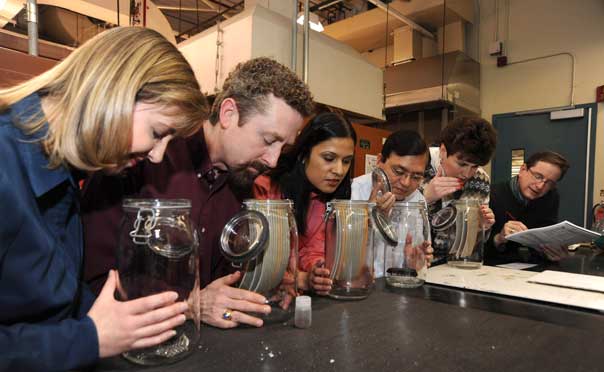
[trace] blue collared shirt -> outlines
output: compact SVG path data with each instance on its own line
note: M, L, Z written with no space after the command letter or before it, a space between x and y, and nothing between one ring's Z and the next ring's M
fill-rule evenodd
M83 242L79 211L77 182L67 168L48 169L48 160L37 140L45 134L48 128L31 135L26 134L16 124L42 111L40 97L33 93L0 114L0 370L33 370L40 371L72 369L90 364L98 359L98 339L94 323L86 314L95 299L81 281L83 254Z

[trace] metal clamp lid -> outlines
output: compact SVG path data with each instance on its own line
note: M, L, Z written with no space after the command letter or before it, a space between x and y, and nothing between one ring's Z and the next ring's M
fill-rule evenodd
M397 234L393 228L392 228L390 219L377 207L373 207L371 212L372 218L377 229L380 234L385 242L390 245L394 246L398 245L398 238Z
M433 229L437 231L442 231L447 229L453 225L455 221L457 214L457 210L454 205L450 205L435 213L431 220L431 224Z
M253 259L265 251L268 245L269 229L269 224L267 219L262 213L252 210L243 210L229 220L223 229L220 238L221 252L226 258L234 263L243 263Z
M375 167L372 172L372 187L378 191L378 197L388 192L392 191L391 185L388 177L384 170L378 167Z

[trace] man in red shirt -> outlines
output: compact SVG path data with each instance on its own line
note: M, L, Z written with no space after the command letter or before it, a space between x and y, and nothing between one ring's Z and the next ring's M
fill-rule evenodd
M86 181L83 190L82 212L85 234L85 278L97 292L105 281L108 271L114 267L118 240L119 225L122 215L121 202L126 197L149 198L186 198L192 201L191 219L199 234L200 246L201 309L203 322L221 328L230 328L242 323L261 327L264 321L248 313L269 313L270 309L264 297L256 293L232 287L241 277L219 251L219 236L226 222L241 209L240 190L251 190L254 179L268 169L275 166L283 145L292 143L302 126L304 117L310 115L313 109L312 97L306 85L292 72L282 65L268 58L258 58L238 65L225 81L222 92L217 94L209 116L198 133L188 139L174 140L169 145L163 162L159 164L137 163L133 157L132 168L120 176L95 176Z

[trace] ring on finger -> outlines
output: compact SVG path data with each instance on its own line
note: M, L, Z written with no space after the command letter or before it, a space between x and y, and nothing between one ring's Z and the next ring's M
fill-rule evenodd
M222 317L223 319L228 321L232 321L232 311L228 309L227 309L223 312Z

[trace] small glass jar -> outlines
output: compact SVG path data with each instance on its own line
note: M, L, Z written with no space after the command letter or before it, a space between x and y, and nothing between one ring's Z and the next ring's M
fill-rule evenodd
M364 201L334 200L327 203L326 214L326 255L325 259L326 267L330 272L330 278L333 282L329 296L336 299L362 299L367 297L373 288L374 276L373 259L374 261L373 230L372 213L375 203Z
M297 295L298 232L293 210L293 203L289 200L270 200L250 199L244 201L245 210L234 216L225 226L222 232L220 241L223 255L237 268L244 274L239 284L239 288L259 293L267 298L271 307L271 314L259 316L267 323L282 322L291 318L293 314L293 300Z
M179 199L171 200L149 199L126 199L123 203L124 217L121 224L117 257L118 282L117 293L119 300L127 301L167 291L174 291L178 293L178 301L186 301L189 305L186 322L175 328L176 335L168 340L156 346L128 351L122 355L128 360L141 365L156 365L170 363L180 360L191 353L195 348L200 336L199 275L198 236L190 221L191 204L189 200Z
M448 265L460 268L473 269L480 268L483 262L484 252L485 235L479 201L475 199L462 199L453 201L450 205L444 208L435 215L432 220L432 228L439 232L439 236L444 236L446 240L447 254L447 261Z
M398 237L397 245L385 245L384 264L384 271L387 285L402 288L412 288L421 286L425 281L427 273L427 267L425 249L430 243L430 230L425 203L413 202L395 202L390 215L391 224Z

